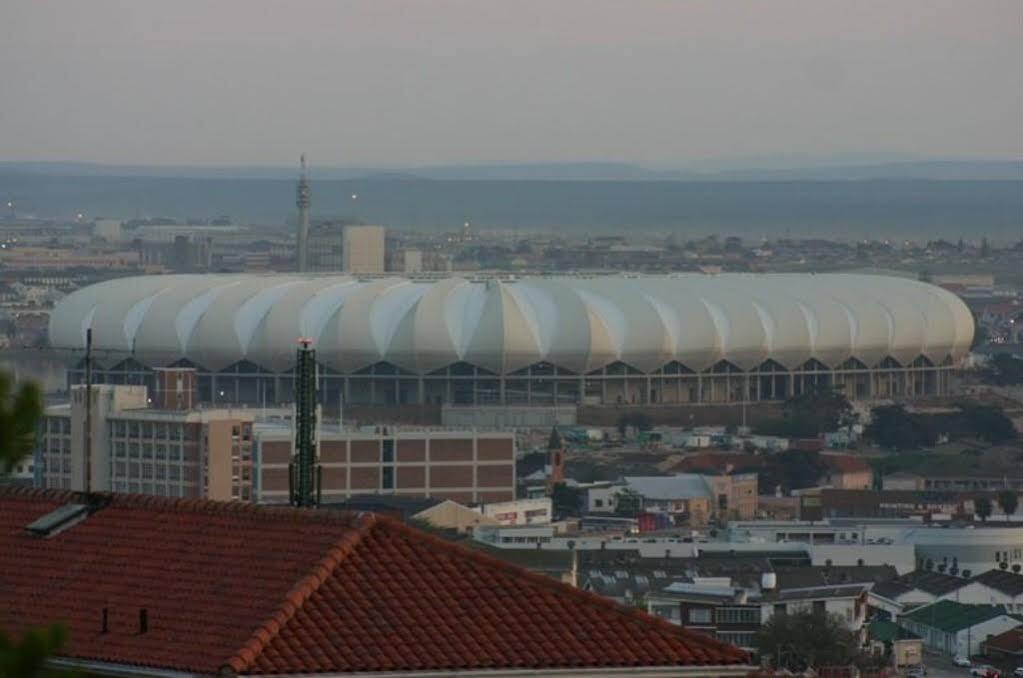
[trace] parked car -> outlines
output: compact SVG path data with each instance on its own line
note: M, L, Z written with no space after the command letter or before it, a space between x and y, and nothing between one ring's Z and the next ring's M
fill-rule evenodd
M1013 676L1016 678L1023 678L1023 667L1018 667L1013 671Z
M926 675L926 668L922 665L914 665L906 668L905 673L906 678L924 678Z
M970 674L976 678L999 678L1000 674L998 670L989 665L977 665L970 668Z
M971 667L971 663L968 657L960 655L956 655L953 659L953 663L957 666L962 667Z

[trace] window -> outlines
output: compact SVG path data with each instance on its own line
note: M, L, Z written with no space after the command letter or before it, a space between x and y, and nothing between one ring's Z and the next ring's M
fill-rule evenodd
M818 600L813 602L813 612L816 614L822 614L826 612L826 601Z
M394 439L384 439L382 442L382 463L393 463L394 459Z
M720 608L715 611L715 616L717 624L757 624L760 622L759 615L759 610L754 608Z
M741 647L754 647L755 641L755 634L751 632L718 632L717 636L719 640Z
M706 608L690 608L688 612L689 623L707 624L711 623L711 610Z
M652 610L654 615L666 619L672 619L675 615L676 606L670 605L653 605Z
M783 604L774 604L774 614L785 614L787 610L786 604L782 603Z
M394 468L389 466L382 468L382 489L394 489Z
M595 508L602 508L603 506L603 500L599 499L595 499L594 504Z

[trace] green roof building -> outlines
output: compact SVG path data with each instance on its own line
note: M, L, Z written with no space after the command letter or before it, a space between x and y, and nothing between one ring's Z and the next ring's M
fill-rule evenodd
M899 626L921 637L925 645L931 649L951 655L971 656L980 652L980 644L989 636L1002 633L1019 625L1020 621L1008 613L1004 607L995 605L970 605L944 599L918 608L897 618Z

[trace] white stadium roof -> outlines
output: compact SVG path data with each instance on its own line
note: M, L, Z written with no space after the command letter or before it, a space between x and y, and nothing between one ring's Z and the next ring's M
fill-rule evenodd
M620 361L644 372L653 372L674 360L697 372L724 359L747 371L770 359L791 370L812 358L834 368L853 357L870 367L890 356L905 366L922 354L935 364L966 354L975 330L970 311L956 296L938 287L913 280L867 275L831 274L680 274L671 276L526 278L511 282L451 278L426 282L393 277L366 280L340 276L273 275L174 275L121 278L86 287L64 298L54 309L50 323L50 344L59 349L84 350L86 329L92 327L95 350L111 359L130 357L148 366L166 366L183 359L210 370L220 370L244 359L276 373L293 367L297 338L309 337L322 365L349 374L383 360L420 375L462 360L495 373L508 373L538 362L548 362L580 374Z

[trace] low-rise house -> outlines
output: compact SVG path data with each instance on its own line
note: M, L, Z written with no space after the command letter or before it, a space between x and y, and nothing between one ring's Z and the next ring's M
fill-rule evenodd
M579 573L579 586L583 589L614 600L625 605L643 604L650 592L671 583L671 579L667 571L659 569L638 571L621 569L610 571L592 569Z
M1023 575L1008 571L997 569L993 569L975 576L955 592L955 599L960 602L974 604L990 604L1003 606L1010 612L1019 613L1023 612Z
M490 676L514 673L617 676L743 676L752 670L746 652L617 604L375 514L258 506L247 503L0 488L0 627L15 638L60 620L68 627L69 639L54 662L96 675L166 676L171 675L439 675Z
M649 511L668 513L676 517L676 523L684 523L695 526L705 525L714 520L748 520L756 517L758 489L756 473L719 475L679 474L664 477L654 476L629 476L624 478L625 486L642 497L642 509Z
M936 572L914 571L894 579L876 584L869 593L868 600L871 607L884 612L887 617L892 619L905 612L917 607L955 596L968 582L963 578Z
M484 515L478 509L466 506L451 500L444 500L438 503L418 512L413 516L413 520L422 521L437 529L451 530L461 534L469 534L479 525L498 525L497 521Z
M690 582L675 582L660 590L647 594L647 608L650 613L691 630L702 632L751 652L755 652L755 637L762 623L761 605L750 597L744 589L734 587L728 578L698 578Z
M894 568L846 568L782 567L775 569L769 562L757 560L753 578L746 573L718 576L691 576L699 567L699 563L692 563L690 576L646 593L647 609L653 614L690 629L707 633L753 651L757 630L773 616L806 609L838 615L850 630L860 631L867 616L866 593L875 582L895 575Z
M1020 622L999 605L970 605L947 600L940 601L920 607L896 619L899 625L921 637L926 648L952 656L971 656L980 653L982 643L990 636L995 636L1018 626Z
M1002 662L1016 666L1023 666L1023 625L987 638L981 645L982 654Z
M864 490L871 489L873 485L873 471L870 465L861 458L853 455L837 454L823 454L819 457L827 469L818 484L837 489L850 490Z
M923 647L922 640L915 634L899 626L894 622L887 620L874 620L867 625L868 640L873 648L880 650L879 654L888 658L890 664L896 668L923 665Z
M552 520L552 500L548 497L523 499L502 502L486 503L482 505L481 510L483 515L501 525L539 525L550 524Z
M844 620L848 628L855 631L861 630L867 615L867 593L872 585L867 583L853 583L843 585L771 590L763 592L760 596L762 621L766 622L775 614L782 614L802 610L809 610L836 615Z

